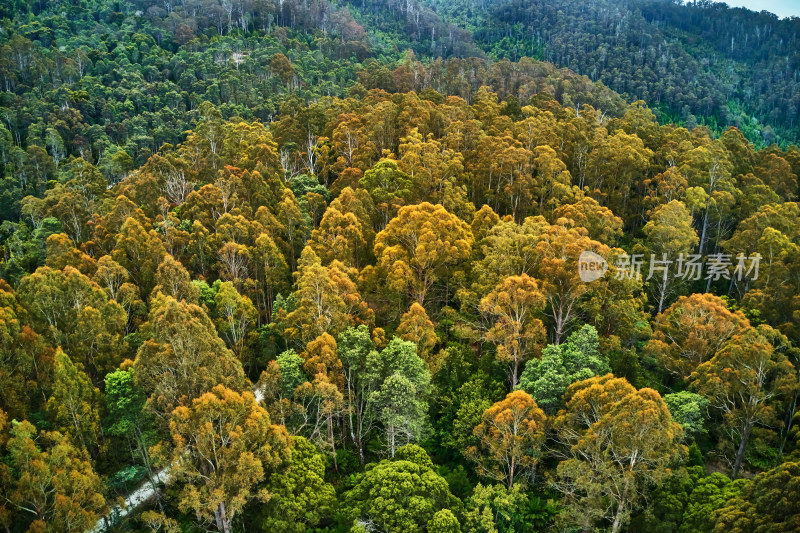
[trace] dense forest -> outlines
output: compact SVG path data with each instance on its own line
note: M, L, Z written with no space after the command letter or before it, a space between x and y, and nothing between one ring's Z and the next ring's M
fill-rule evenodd
M709 4L682 5L658 0L527 2L207 0L164 1L14 0L0 4L0 524L5 532L187 532L517 533L526 532L796 532L800 527L800 197L798 22Z
M793 143L800 135L800 18L780 19L770 13L728 8L725 4L706 1L686 2L679 0L504 0L425 0L446 18L473 31L477 43L493 57L517 59L528 56L549 61L601 81L631 100L645 99L662 121L679 123L688 127L704 123L719 133L730 126L738 127L754 144Z

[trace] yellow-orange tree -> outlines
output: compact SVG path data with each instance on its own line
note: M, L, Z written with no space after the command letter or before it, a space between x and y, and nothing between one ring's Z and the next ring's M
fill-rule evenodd
M184 512L192 512L204 528L213 524L219 531L230 533L234 518L250 500L257 498L264 502L269 496L265 490L257 491L256 486L289 459L291 443L285 427L272 424L266 410L258 405L250 391L240 394L218 384L210 391L195 399L190 406L180 406L173 411L170 426L174 447L171 469L175 482L181 485L179 508Z
M6 520L10 518L15 525L25 524L30 532L53 533L74 533L91 530L107 505L101 493L101 480L95 471L87 452L82 448L76 447L58 432L52 432L37 434L35 427L26 420L13 425L6 446L0 446L0 451L7 452L5 459L0 465L0 492L3 496L3 503L0 507L0 523L8 528L9 524ZM6 430L5 414L0 410L0 444L4 444L2 435Z
M530 478L540 457L540 451L545 438L545 414L530 395L518 389L508 394L505 399L494 404L483 412L480 424L474 428L474 434L478 440L478 445L467 449L467 456L477 463L478 474L502 482L509 488L516 482L526 483L526 478Z
M136 381L149 395L148 406L155 414L164 417L179 405L189 405L191 401L220 383L237 390L242 390L246 387L247 381L241 364L217 335L215 327L202 308L184 301L178 302L170 297L161 296L153 300L149 322L145 327L151 336L139 349L133 366Z
M585 228L590 238L612 246L623 233L623 221L609 209L600 205L597 201L590 197L584 197L574 203L561 205L552 211L552 220L557 220L561 218L572 220L573 225Z
M536 315L545 307L545 297L541 291L539 282L526 274L506 278L489 294L480 301L479 311L492 322L484 338L497 346L497 359L508 365L509 382L512 389L517 386L521 364L540 352L545 343L545 329L541 320Z
M428 362L429 366L433 366L432 355L432 350L439 341L433 322L429 318L425 308L415 302L413 302L408 312L403 315L395 333L402 339L413 342L417 347L417 353Z
M655 318L653 338L645 345L645 354L652 356L670 373L683 380L687 379L697 366L713 357L726 341L749 326L747 318L740 311L730 312L721 298L710 294L694 294L682 297Z
M608 374L578 382L570 386L564 396L566 409L560 411L553 421L557 445L554 449L555 455L563 458L557 468L558 480L555 486L564 494L566 507L562 519L586 530L592 529L600 522L611 523L611 533L617 533L625 526L633 509L639 504L651 484L657 483L668 474L670 468L686 450L679 443L682 432L681 427L673 421L665 403L656 391L648 388L637 390L624 379Z
M290 337L298 337L303 341L307 342L325 333L337 334L359 318L368 320L370 313L347 272L343 270L343 265L335 260L330 267L323 266L319 258L310 245L303 250L296 276L295 291L294 295L297 301L297 307L287 315L286 321L290 329L286 335Z
M546 229L536 247L537 254L540 258L540 263L536 272L538 278L544 281L543 291L549 304L549 311L553 324L552 338L554 344L559 344L571 325L577 317L578 304L589 289L589 285L580 279L578 264L580 254L585 251L591 251L608 258L610 251L609 247L589 238L587 230L580 228L567 227L558 223Z
M19 300L31 315L31 325L51 346L61 346L75 360L83 363L88 374L98 382L101 375L115 368L123 358L125 345L123 338L126 311L116 302L110 299L100 286L71 266L66 266L63 271L42 266L21 281L19 287Z
M380 266L387 272L389 282L394 290L408 295L422 306L429 289L444 276L451 272L458 263L468 257L473 243L473 238L470 228L467 224L448 212L443 206L424 203L402 207L395 218L377 235L374 250Z

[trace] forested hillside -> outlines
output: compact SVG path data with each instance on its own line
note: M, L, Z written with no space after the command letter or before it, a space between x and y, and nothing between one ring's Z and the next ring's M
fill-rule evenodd
M724 3L667 0L424 0L446 19L474 32L476 43L493 57L516 59L526 56L549 61L600 81L632 100L646 100L663 122L677 122L690 127L699 123L707 125L720 132L732 125L741 129L750 140L760 145L777 141L786 143L797 142L800 131L800 18L780 20L770 13L728 8Z
M794 532L800 528L800 148L788 142L792 123L775 121L775 137L752 143L741 129L669 122L668 105L654 109L629 88L623 97L590 72L567 71L548 40L515 58L515 32L499 39L498 4L426 7L421 3L240 0L79 1L3 3L0 47L0 524L7 532L382 532L473 533L568 532ZM717 45L690 22L705 8L670 6L644 17L666 32ZM730 93L719 104L732 109L738 97ZM618 26L629 16L609 11ZM766 70L777 55L763 51ZM616 67L637 79L629 64Z

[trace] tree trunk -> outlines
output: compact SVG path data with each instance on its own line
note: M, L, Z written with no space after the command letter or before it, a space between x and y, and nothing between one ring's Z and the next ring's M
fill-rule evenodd
M732 479L736 478L741 467L752 427L752 422L747 421L744 428L743 428L741 441L737 451L736 457L732 473Z
M612 526L611 533L618 533L622 525L622 519L625 507L630 480L626 479L620 499Z
M336 455L336 447L334 434L333 427L332 415L329 415L328 420L328 438L331 444L333 461L334 461L334 470L338 473L338 463Z
M352 440L358 451L361 466L365 464L365 457L363 441L364 433L364 413L366 406L362 403L358 403L358 410L356 413L356 427L354 432L351 427L352 435Z
M227 517L224 503L220 503L215 513L216 524L219 531L221 531L224 533L231 533L231 520Z
M704 247L706 239L707 230L708 222L708 212L709 206L707 203L705 210L699 246L698 254L701 255L703 254Z
M788 420L785 425L784 434L779 451L780 455L783 455L784 448L788 437L792 428L795 410L797 405L798 395L795 393L791 406L787 415Z
M657 314L659 314L663 311L664 305L666 301L669 288L669 281L667 273L661 278L661 279L657 286L658 290L658 309Z
M515 389L518 383L519 361L519 356L515 356L511 366L510 379L511 390Z

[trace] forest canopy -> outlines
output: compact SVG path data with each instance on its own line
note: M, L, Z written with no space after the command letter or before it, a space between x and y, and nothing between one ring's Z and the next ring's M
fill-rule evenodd
M796 48L788 35L798 22L711 5L655 1L597 2L586 12L565 0L561 10L534 3L189 0L177 2L100 1L6 2L0 11L0 523L6 531L293 532L616 532L796 531L800 522L800 410L800 149L796 145ZM786 39L787 50L720 46L734 30L722 20L741 23L739 39ZM720 69L757 63L771 78L719 78ZM664 59L687 66L651 86L651 62ZM587 49L606 58L592 74L579 56ZM718 55L702 65L698 56L712 47ZM661 38L665 44L659 60L650 45Z

